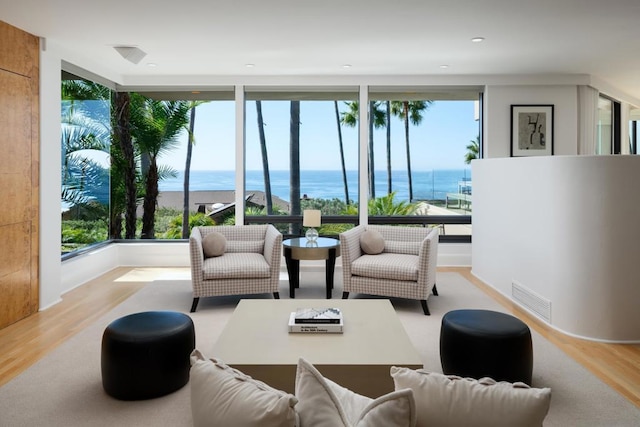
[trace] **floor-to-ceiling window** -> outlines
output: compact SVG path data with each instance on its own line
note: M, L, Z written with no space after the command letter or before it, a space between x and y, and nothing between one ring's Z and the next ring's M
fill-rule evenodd
M109 236L111 119L110 108L111 90L103 85L63 72L62 76L61 133L61 171L62 177L61 200L62 229L61 244L61 252L65 254L107 240Z
M479 95L478 90L460 90L442 89L371 87L369 95L369 116L374 118L369 124L369 216L426 215L451 217L460 216L470 216L473 208L470 160L480 157L480 130L477 111ZM471 235L471 224L440 224L442 234Z
M245 154L246 222L256 221L256 217L266 215L300 217L305 209L321 210L322 222L319 232L324 235L335 235L352 225L343 223L336 217L357 215L358 185L358 132L352 117L350 107L358 95L354 88L345 88L329 91L317 90L266 90L247 88L245 107L245 129L246 147ZM292 220L275 224L284 234L303 235L300 220Z
M620 154L621 150L620 125L621 127L621 107L620 103L606 96L600 95L598 102L598 120L596 130L596 154Z
M466 90L375 87L367 93L369 115L360 112L358 87L306 88L245 88L243 116L240 120L233 87L203 93L196 90L187 92L121 93L86 80L70 78L63 85L63 240L70 251L110 239L186 239L192 226L236 223L236 192L243 192L244 223L272 222L286 235L303 235L301 219L305 209L322 211L321 235L335 235L359 222L360 201L367 201L366 209L372 222L403 223L397 217L414 217L418 223L439 226L446 237L471 236L470 217L473 208L470 161L481 156L477 110L478 90ZM243 123L243 166L237 167L238 123ZM370 117L367 144L360 140L360 117ZM425 216L437 216L449 220L427 221ZM238 187L238 174L242 174L245 188ZM358 170L361 164L369 164L365 171ZM370 193L362 199L359 192Z

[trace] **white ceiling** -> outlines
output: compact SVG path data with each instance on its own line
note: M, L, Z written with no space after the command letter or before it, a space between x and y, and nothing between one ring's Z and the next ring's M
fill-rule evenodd
M640 0L395 0L239 0L227 1L205 0L46 0L0 0L0 19L33 34L46 38L47 43L69 52L87 64L97 64L109 74L120 78L120 83L149 77L152 81L175 80L187 76L258 76L379 75L430 75L585 74L591 75L635 98L640 100L640 56L638 47L640 23ZM124 60L112 47L122 45L137 46L148 55L136 65ZM472 43L470 39L477 36L485 37L484 43Z

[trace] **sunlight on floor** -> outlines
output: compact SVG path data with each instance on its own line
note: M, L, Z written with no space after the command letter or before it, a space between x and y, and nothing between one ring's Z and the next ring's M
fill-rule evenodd
M116 282L150 282L156 280L190 280L191 276L189 267L180 268L174 267L161 268L155 267L146 268L142 267L140 268L135 268L127 272L113 281Z

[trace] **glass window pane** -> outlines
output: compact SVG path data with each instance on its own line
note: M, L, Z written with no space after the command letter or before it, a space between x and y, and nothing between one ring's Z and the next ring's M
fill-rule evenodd
M305 209L320 209L323 216L357 215L358 185L358 129L348 121L348 99L356 98L353 94L316 92L304 93L298 92L266 93L252 92L247 94L245 127L246 145L246 172L247 222L251 222L251 216L262 215L301 215ZM321 235L335 235L352 225L350 224L328 223L325 218L319 231ZM285 234L300 235L305 234L298 221L275 225ZM267 194L271 194L271 205L268 198Z
M62 178L61 201L62 222L61 253L66 254L106 240L109 234L110 192L110 149L111 141L110 90L102 85L63 72L61 92L62 96L61 111L61 174Z

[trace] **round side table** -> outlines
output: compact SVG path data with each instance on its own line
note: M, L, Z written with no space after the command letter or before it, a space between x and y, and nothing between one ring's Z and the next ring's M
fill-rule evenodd
M299 266L300 260L326 260L326 296L329 300L332 296L333 284L334 280L335 260L340 254L340 243L339 239L320 237L314 242L308 241L305 237L288 239L283 241L284 254L288 272L289 282L290 298L295 298L295 288L299 288L299 278L300 270Z

